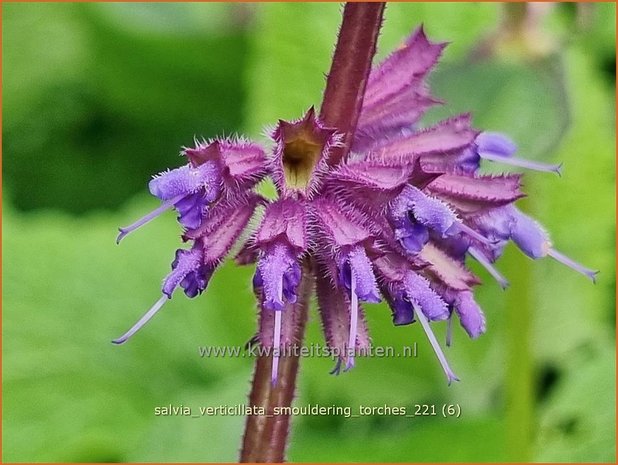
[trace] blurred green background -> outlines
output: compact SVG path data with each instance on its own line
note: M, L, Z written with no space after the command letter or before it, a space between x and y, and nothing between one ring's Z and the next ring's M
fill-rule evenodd
M109 341L126 330L159 295L159 285L178 245L178 226L170 212L115 247L116 230L158 205L145 188L151 174L181 164L177 151L196 137L242 132L263 141L262 128L282 118L296 118L311 105L318 105L341 16L338 4L8 4L3 9L3 460L7 462L237 461L244 417L155 417L153 407L171 404L197 407L245 403L252 371L250 358L199 358L198 345L243 345L255 331L256 317L250 285L252 270L226 265L217 272L206 294L194 301L178 296L127 346L115 347ZM536 215L552 233L557 248L601 272L597 285L550 260L533 262L509 247L499 266L513 284L503 293L482 269L475 268L485 283L476 293L488 319L488 334L471 342L458 326L448 356L462 381L448 388L436 360L418 326L392 327L388 310L380 304L366 308L374 344L399 348L418 341L418 359L361 359L354 370L338 377L327 375L333 363L327 359L303 359L296 404L395 406L459 403L461 418L335 417L295 417L288 454L289 461L379 462L488 461L615 461L615 6L611 4L511 6L496 4L399 4L388 5L378 56L383 57L422 21L431 39L452 42L431 80L435 94L450 104L429 114L428 121L472 109L477 127L507 132L517 141L524 157L564 162L564 176L527 172L522 208ZM307 342L322 342L316 312L311 313ZM441 338L445 328L435 325Z

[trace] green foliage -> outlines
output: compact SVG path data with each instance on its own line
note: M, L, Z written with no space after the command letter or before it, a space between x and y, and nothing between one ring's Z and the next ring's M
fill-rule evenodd
M243 345L255 332L255 310L250 286L252 270L227 265L217 272L205 295L192 301L178 294L136 338L120 348L110 344L158 298L160 280L167 272L177 244L178 227L170 213L114 246L115 229L156 206L156 202L139 195L118 213L95 213L87 208L116 205L143 186L151 173L175 162L173 154L194 136L232 132L241 121L253 136L280 118L296 118L310 105L319 105L340 18L338 5L276 3L255 7L255 22L248 30L237 26L248 10L219 5L114 5L4 5L4 178L19 208L53 207L24 214L6 197L3 212L3 460L7 462L235 461L245 419L236 415L195 418L154 416L154 407L171 404L198 407L244 404L252 368L251 358L199 358L198 345ZM476 294L488 318L488 334L473 342L457 326L448 357L462 381L447 388L435 357L418 325L393 328L386 305L369 305L366 311L374 344L399 348L418 343L418 358L359 359L356 369L337 377L327 375L333 363L326 359L302 359L297 405L404 406L412 410L415 404L460 404L461 418L427 418L307 416L295 418L289 452L290 461L366 462L615 461L614 265L615 191L613 84L605 66L615 38L615 5L596 5L587 28L571 33L577 24L574 11L562 5L551 12L544 27L556 37L570 39L551 55L533 60L500 56L490 60L469 61L469 52L498 28L499 4L394 4L388 6L379 52L381 58L422 21L431 39L452 41L432 79L434 93L450 105L429 115L432 120L472 109L478 127L510 133L521 148L521 156L564 162L564 177L527 172L522 208L533 213L552 233L556 248L601 271L596 287L549 259L532 262L510 247L498 267L511 279L512 287L503 293L482 268L472 264L485 283ZM312 308L307 343L323 343L317 313ZM58 209L88 212L78 218L59 213ZM439 340L444 340L444 325L435 325Z
M592 347L585 348L562 364L565 376L541 410L538 444L539 452L537 456L538 460L548 462L612 462L615 448L615 352L610 345L597 344Z
M245 32L233 23L232 12L209 16L201 5L88 4L7 4L4 9L3 56L6 71L3 76L3 147L6 182L18 207L25 209L52 207L74 212L103 207L115 207L142 189L150 175L179 162L174 159L181 147L191 143L194 137L211 137L222 132L233 133L240 124L245 96L241 78L246 52ZM202 11L201 22L209 26L201 29L196 26L193 11Z
M238 437L242 422L240 417L186 418L154 417L154 407L172 404L193 406L243 403L251 367L251 359L201 359L197 351L200 345L244 344L252 334L254 321L249 270L238 271L225 267L204 297L197 302L179 297L173 299L140 337L124 346L114 346L109 342L136 320L147 307L158 298L160 278L167 272L176 244L176 227L171 214L150 226L140 237L128 237L121 247L114 246L114 232L118 222L125 222L154 205L152 200L138 203L120 217L93 215L80 219L44 213L24 217L15 215L5 207L3 255L5 262L18 265L5 268L3 280L4 300L3 452L5 461L53 461L82 462L144 460L199 461L205 444L195 439L204 434L220 434L219 450L212 448L211 460L234 461L236 448L226 437ZM171 431L182 435L174 447L166 444L162 435ZM155 458L152 450L166 452Z

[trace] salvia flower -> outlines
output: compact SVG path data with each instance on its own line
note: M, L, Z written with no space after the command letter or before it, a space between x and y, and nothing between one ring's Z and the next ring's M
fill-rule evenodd
M314 283L326 344L338 356L334 373L353 368L356 356L369 347L370 341L362 304L379 302L382 298L389 304L395 326L419 321L449 381L457 379L430 327L436 321L447 321L449 346L451 319L456 318L472 339L484 334L487 320L473 296L473 287L481 282L465 265L470 256L479 263L505 288L509 282L493 265L511 240L529 257L537 259L549 256L594 280L595 273L555 250L544 228L513 206L523 195L519 174L485 175L478 170L484 161L559 173L561 167L515 158L516 145L504 135L472 129L467 113L423 129L418 122L428 108L441 102L431 96L425 79L446 46L430 42L421 27L406 42L371 72L350 155L338 163L329 157L342 143L342 134L323 124L312 108L298 121L279 121L270 135L274 145L270 150L244 139L218 139L200 142L182 151L188 164L160 174L150 182L150 192L163 202L159 208L126 228L121 228L118 240L166 210L175 208L183 230L182 239L191 246L177 250L170 274L164 279L161 298L128 333L113 342L124 343L160 309L179 286L191 298L203 293L216 270L249 225L257 224L235 258L239 264L256 263L253 284L260 310L259 343L273 349L272 381L277 382L279 352L294 343L294 330L300 319L296 305L304 279ZM257 184L268 176L276 184L277 199L267 200L255 192Z

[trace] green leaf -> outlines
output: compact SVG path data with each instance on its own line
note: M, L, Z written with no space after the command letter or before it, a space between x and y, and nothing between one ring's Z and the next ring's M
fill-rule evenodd
M114 244L116 225L125 223L152 207L155 201L139 202L121 218L93 214L80 220L48 213L18 217L5 205L3 255L6 262L3 278L3 447L4 461L86 462L146 460L146 431L163 431L175 424L173 419L153 416L154 407L168 404L201 406L244 403L252 360L248 358L199 358L199 345L243 345L253 334L255 320L252 295L248 288L251 271L222 269L214 277L208 293L198 300L187 299L180 293L133 339L122 346L115 346L109 341L126 330L160 295L159 284L169 268L177 242L178 227L170 213L124 240L120 247ZM186 443L168 446L166 456L172 462L185 458L232 461L241 435L242 418L213 417L203 422L194 420L185 430L192 439L212 429L233 439L222 441L219 450L198 441L190 452L184 449Z
M475 126L484 130L503 132L509 135L519 146L519 156L532 159L549 157L564 134L569 123L569 110L567 97L564 88L564 75L560 56L553 56L531 63L520 63L499 58L472 62L467 60L441 65L431 79L433 93L448 103L443 107L439 107L429 113L427 120L433 121L446 118L459 113L472 112ZM501 166L495 169L505 169Z
M543 364L554 367L559 375L556 389L543 407L537 444L537 459L543 461L615 461L615 301L615 239L615 127L609 115L615 113L611 91L602 85L602 77L594 67L590 55L580 48L574 48L565 55L570 80L569 92L574 124L558 150L557 158L564 161L564 177L559 182L543 183L535 182L531 187L534 197L546 199L535 203L534 210L551 231L556 247L590 267L600 270L597 285L593 286L583 278L575 279L571 271L549 261L542 262L535 268L536 286L535 350Z
M50 207L79 213L93 208L113 208L142 190L149 176L181 161L176 157L182 146L191 144L194 137L209 137L237 130L243 113L244 91L241 83L247 44L241 19L242 7L232 5L178 4L9 4L3 12L3 54L6 66L3 76L3 130L4 174L16 203L22 209Z
M614 254L615 200L615 128L607 117L614 112L609 93L602 87L600 75L594 70L584 50L573 49L565 55L565 63L569 79L569 94L573 121L569 131L558 149L555 159L564 162L563 177L546 179L536 176L526 183L530 197L526 206L550 231L556 248L589 267L600 270L596 286L567 268L551 260L535 262L537 322L534 338L537 349L544 359L554 360L599 336L606 336L614 320L614 304L613 291L615 280Z
M607 340L575 353L562 367L566 370L562 380L555 388L547 404L540 412L540 425L536 445L537 449L536 460L544 462L595 462L614 463L616 459L615 450L616 429L615 414L615 347Z

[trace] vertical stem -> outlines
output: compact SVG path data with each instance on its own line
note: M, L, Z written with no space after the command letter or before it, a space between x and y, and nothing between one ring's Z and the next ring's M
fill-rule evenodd
M382 21L384 3L347 3L344 9L342 22L330 72L327 81L320 115L323 122L343 134L343 143L331 156L331 162L335 163L345 157L349 151L358 119ZM248 415L240 458L240 462L283 462L289 429L290 417L285 415L273 415L275 407L289 407L292 403L299 363L299 353L283 353L279 361L279 375L277 385L273 386L271 382L272 355L258 356L249 401L252 408L264 409L266 415ZM314 282L310 263L305 263L299 301L294 306L298 316L295 339L300 346L303 339L309 301Z
M534 286L531 270L528 263L522 265L523 257L519 257L519 266L515 265L511 268L516 272L510 274L512 286L511 291L507 293L506 298L506 385L505 400L506 406L506 436L507 460L517 462L527 462L531 460L531 443L533 436L534 406L533 361L531 351L531 326L534 315L531 306L531 299L530 288Z
M336 129L344 135L343 146L333 151L331 155L331 163L335 164L346 156L351 146L358 119L362 106L365 90L376 48L377 39L381 25L385 3L360 3L353 2L345 4L343 19L330 71L328 75L320 117L325 124Z
M263 408L265 415L248 415L241 453L240 462L266 463L283 462L289 429L290 416L286 415L273 415L275 407L290 407L293 399L299 363L299 350L285 350L281 355L279 361L279 372L277 384L273 386L271 379L272 355L261 355L257 357L251 392L249 398L249 406L256 411ZM297 348L302 345L307 317L310 296L313 289L313 276L309 266L305 266L299 299L293 308L289 308L284 311L294 313L298 319L296 326L295 340Z

